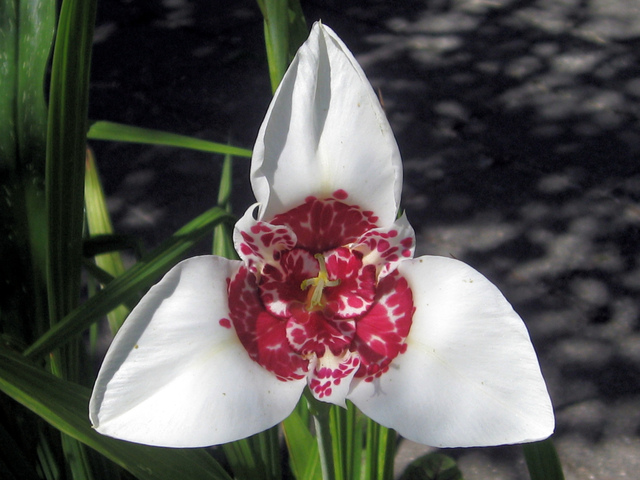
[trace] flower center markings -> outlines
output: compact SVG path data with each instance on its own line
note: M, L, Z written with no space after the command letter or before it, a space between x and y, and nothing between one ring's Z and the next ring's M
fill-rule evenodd
M316 277L304 280L301 284L301 290L306 290L310 288L307 298L306 305L306 309L309 311L320 310L324 308L323 289L326 287L334 287L340 285L340 279L334 280L329 280L329 278L324 257L321 253L313 255L319 262L319 271Z

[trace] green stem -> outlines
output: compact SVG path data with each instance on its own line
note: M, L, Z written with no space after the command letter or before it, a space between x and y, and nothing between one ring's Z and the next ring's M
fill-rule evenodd
M336 480L330 423L330 413L331 405L320 401L316 400L308 389L305 389L305 397L309 405L309 411L313 417L318 445L323 480Z

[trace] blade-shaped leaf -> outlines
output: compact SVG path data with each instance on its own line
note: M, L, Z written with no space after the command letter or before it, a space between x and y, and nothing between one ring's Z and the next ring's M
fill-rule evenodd
M304 41L308 35L308 30L299 0L257 0L264 18L264 33L272 91L275 92L285 72L299 47Z
M238 480L262 480L262 472L260 464L255 457L251 449L251 447L247 439L242 439L237 441L222 445L225 457L229 463L234 474L234 478Z
M92 124L87 134L87 138L94 140L105 140L146 144L170 146L201 151L212 153L227 154L242 157L251 158L251 150L208 141L192 137L156 130L132 126L106 121L98 121Z
M250 437L222 445L226 458L230 465L236 480L277 480L281 478L280 465L280 458L278 446L278 428L277 426Z
M362 443L363 434L362 423L357 417L357 409L351 402L347 402L347 408L332 406L330 413L330 420L331 436L333 440L333 457L337 474L336 478L347 480L353 478L359 478L361 469Z
M32 411L61 431L94 449L121 466L140 479L157 480L193 479L232 480L219 464L203 449L172 449L151 447L124 442L100 435L91 428L88 418L88 404L90 393L88 389L62 380L34 366L19 356L0 347L0 390Z
M97 0L63 0L60 7L51 72L47 126L45 184L46 220L46 276L49 324L54 325L78 304L80 293L84 204L84 163L87 121L90 61L97 4ZM68 344L64 350L55 353L50 359L50 366L53 373L64 378L80 379L81 366L87 364L81 360L83 353L76 339L75 343ZM93 476L84 447L76 439L62 435L62 445L67 466L73 478L79 480L92 480Z
M196 218L183 227L121 276L116 278L102 290L83 304L72 311L27 349L24 354L32 358L44 355L65 343L72 337L80 333L100 317L131 298L137 291L150 287L163 274L179 261L185 252L212 230L218 223L233 221L233 217L218 207L214 207Z
M18 65L19 53L18 44L19 40L18 7L17 2L3 1L0 6L0 82L3 86L3 95L0 95L0 117L3 127L0 131L0 173L6 175L10 172L14 172L17 168L18 161L16 109L16 98L18 98Z
M406 469L399 480L463 480L462 474L455 462L452 458L438 452L434 452L423 456L412 462Z
M55 19L55 2L46 1L0 1L0 83L3 92L0 96L0 123L3 127L0 131L0 171L14 171L20 166L24 171L31 167L44 175L44 153L47 113L44 95L44 79L53 38Z
M564 476L561 464L554 445L551 439L541 441L522 445L528 469L530 474L531 480L564 480Z
M311 433L307 424L298 413L296 408L282 424L284 436L289 453L292 470L297 480L322 480L322 475L318 447L316 440Z
M364 465L364 478L380 480L385 480L393 477L393 471L396 448L397 433L391 429L382 426L370 419L367 420L366 443Z
M88 231L91 236L113 234L113 229L97 167L93 153L88 149L86 159L85 184L85 207ZM116 251L95 256L96 265L115 278L125 272L125 267L119 252ZM125 305L120 305L107 315L112 335L116 333L129 313L129 309Z
M222 223L216 227L214 231L212 252L216 255L231 259L238 259L233 242L232 232L234 228L230 225ZM231 155L225 155L219 188L218 199L218 206L225 209L226 211L231 212L230 198L232 183L232 159Z
M84 201L84 176L90 61L97 0L64 0L61 7L52 66L47 139L46 190L48 229L47 282L49 305L50 321L53 325L78 304L79 299Z
M3 319L3 330L23 340L28 340L35 333L48 327L45 322L46 313L45 260L46 245L45 240L46 225L44 211L44 183L47 110L44 94L44 83L55 26L56 4L48 0L0 1L0 131L0 254L4 260L1 281L5 285L3 297L0 302Z

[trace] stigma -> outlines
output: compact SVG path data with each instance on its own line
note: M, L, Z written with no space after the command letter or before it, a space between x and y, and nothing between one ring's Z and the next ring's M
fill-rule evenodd
M306 305L306 310L311 311L319 310L324 307L323 302L323 289L326 287L334 287L340 285L340 280L330 280L328 274L324 256L320 253L318 253L313 256L318 260L319 266L319 271L316 277L304 280L301 284L301 290L306 290L310 288L307 298Z

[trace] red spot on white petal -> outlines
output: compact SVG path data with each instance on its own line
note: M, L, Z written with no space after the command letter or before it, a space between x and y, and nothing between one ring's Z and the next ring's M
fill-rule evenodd
M414 236L413 231L406 221L400 221L395 223L396 227L388 228L380 228L369 230L357 240L352 248L362 253L364 263L375 265L379 277L383 277L397 268L398 262L402 260L413 256L413 250Z
M308 384L310 389L316 398L328 401L333 401L330 397L335 396L337 401L342 403L348 392L350 383L359 365L359 357L348 350L338 355L329 354L317 359L314 368L310 371Z
M347 197L348 199L348 194L345 190L341 189L334 191L332 195L332 196L337 199L340 200L345 200Z
M260 273L262 269L266 268L270 266L277 269L280 256L283 251L289 250L295 247L296 241L295 234L290 230L282 226L275 226L265 222L257 221L248 228L248 231L241 231L242 243L241 241L238 251L245 263L252 266L252 271Z
M383 239L382 239L377 243L376 248L379 252L384 252L390 248L390 244L387 240Z
M226 318L223 318L219 320L219 325L225 328L231 329L231 322L230 320Z

